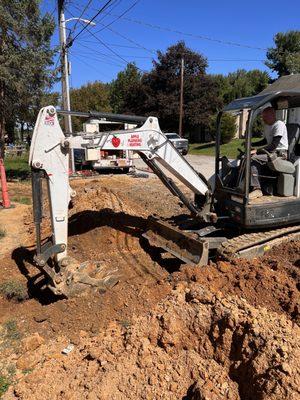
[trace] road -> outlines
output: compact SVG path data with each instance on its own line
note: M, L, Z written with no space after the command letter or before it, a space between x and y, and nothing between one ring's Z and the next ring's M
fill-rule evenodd
M208 179L213 175L215 166L215 158L210 156L196 155L192 155L188 154L188 155L184 157L186 158L188 162L192 165L194 169L202 174ZM137 170L147 170L148 173L147 166L140 158L136 158L138 159L134 159L134 164ZM152 175L151 173L150 176Z

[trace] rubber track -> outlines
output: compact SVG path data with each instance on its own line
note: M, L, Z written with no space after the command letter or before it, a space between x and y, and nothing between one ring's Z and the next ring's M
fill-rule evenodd
M290 227L286 227L268 231L249 233L238 236L234 238L230 239L222 244L218 250L218 254L226 259L230 259L238 256L238 252L245 249L250 249L250 248L263 243L266 243L277 238L280 238L281 236L286 237L286 235L300 231L300 226L294 226Z

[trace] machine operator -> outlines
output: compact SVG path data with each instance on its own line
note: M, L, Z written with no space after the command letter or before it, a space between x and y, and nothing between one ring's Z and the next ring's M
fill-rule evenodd
M261 175L268 161L268 155L262 151L266 150L270 153L277 153L277 156L287 160L288 152L288 138L286 124L282 121L276 119L276 113L274 108L268 105L262 112L262 117L265 127L264 125L263 139L251 145L260 148L251 150L251 182L250 180L251 191L249 195L250 199L258 198L263 196L259 175Z

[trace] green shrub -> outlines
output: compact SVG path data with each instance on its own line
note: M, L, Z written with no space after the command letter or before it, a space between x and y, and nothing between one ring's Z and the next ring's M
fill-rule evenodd
M228 143L234 138L236 131L237 126L236 125L236 117L231 114L227 113L226 113L222 116L221 123L221 143L224 144Z
M263 129L264 131L264 126L263 121L261 115L258 115L255 119L253 123L252 130L252 136L255 137L262 137Z
M30 205L31 203L31 201L30 197L20 196L13 196L11 199L12 202L15 202L23 204Z
M237 127L236 122L236 117L233 115L229 113L225 113L222 115L221 122L221 144L225 144L230 142L234 137L236 132ZM214 115L210 117L210 126L209 130L211 135L214 140L216 140L217 130L217 115Z
M19 341L21 338L21 334L18 328L17 324L15 320L8 320L2 325L4 329L5 333L4 334L4 339L8 342L12 342Z
M26 286L22 282L13 280L9 280L0 284L0 294L1 294L9 300L13 299L18 301L22 301L28 298L28 294Z
M30 168L28 164L28 153L26 153L26 154L19 157L15 157L9 156L5 157L4 163L6 171L6 175L8 180L13 179L21 179L19 180L28 179L30 176Z
M2 396L7 390L10 384L9 380L8 379L8 378L3 375L0 375L0 399Z

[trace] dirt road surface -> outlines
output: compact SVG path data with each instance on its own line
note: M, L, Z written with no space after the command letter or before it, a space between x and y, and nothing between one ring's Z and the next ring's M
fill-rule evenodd
M0 261L0 392L5 400L20 399L124 399L267 400L300 399L300 273L300 243L294 242L274 249L264 257L250 262L238 260L233 263L218 261L202 268L184 265L177 260L150 247L141 237L148 215L156 214L165 217L184 214L186 210L162 185L156 178L146 179L120 175L95 178L71 182L78 195L70 212L68 248L71 256L82 262L88 259L118 268L121 277L119 284L105 293L87 293L79 297L70 299L57 298L43 287L43 279L32 263L34 252L34 230L30 206L22 205L21 217L13 219L13 224L21 232L17 242L13 241ZM44 212L43 235L49 233L49 213L46 208ZM21 190L30 194L29 186Z

